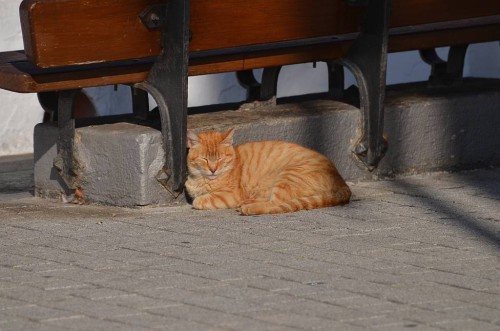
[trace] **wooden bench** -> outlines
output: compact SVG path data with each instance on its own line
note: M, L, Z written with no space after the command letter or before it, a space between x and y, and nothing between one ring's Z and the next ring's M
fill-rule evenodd
M43 104L56 108L60 134L57 142L59 155L55 164L66 183L72 188L72 159L74 136L73 99L78 90L86 87L125 84L133 87L134 115L145 117L148 111L146 92L153 96L159 107L166 156L165 169L172 194L182 190L185 172L187 105L187 76L236 71L242 84L247 87L249 100L267 100L276 95L277 79L281 66L305 62L324 61L328 64L331 96L340 97L343 91L343 66L349 68L358 80L361 112L363 119L360 138L353 152L370 168L374 168L385 153L386 143L383 138L383 109L387 52L420 50L425 60L433 65L432 81L447 82L460 79L467 44L500 40L500 1L478 0L473 2L462 0L391 0L348 0L320 0L308 1L286 0L191 0L34 0L24 0L20 6L21 22L25 51L0 53L0 88L23 93L38 93ZM442 46L452 46L447 63L438 58L433 49ZM264 68L262 83L257 83L251 69Z

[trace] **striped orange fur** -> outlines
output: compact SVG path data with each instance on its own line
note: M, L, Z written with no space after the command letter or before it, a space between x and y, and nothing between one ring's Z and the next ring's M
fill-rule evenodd
M187 191L193 199L193 208L200 209L238 208L245 215L284 213L307 209L312 209L345 204L349 202L351 191L331 161L320 153L292 143L280 141L263 141L246 143L233 147L233 134L235 130L231 129L224 133L209 130L198 135L188 129L188 165L189 175L186 184Z

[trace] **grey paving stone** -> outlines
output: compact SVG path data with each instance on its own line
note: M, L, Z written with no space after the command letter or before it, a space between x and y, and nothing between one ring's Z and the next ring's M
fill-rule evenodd
M473 304L461 303L461 305L457 307L448 307L445 305L441 306L438 311L446 312L446 314L453 317L457 319L462 319L465 317L475 320L493 324L500 325L500 316L497 309L493 308L489 308L484 306L475 305Z
M289 301L286 305L277 304L272 306L273 310L290 314L303 314L309 316L317 317L330 320L334 322L338 322L352 324L347 321L359 318L362 316L372 315L372 314L363 313L356 309L352 309L337 305L326 303L321 301L305 299Z
M269 311L259 311L255 312L250 312L246 314L246 316L259 320L278 324L291 329L304 330L310 330L312 325L314 325L314 328L321 329L329 328L332 329L336 329L340 327L342 323L319 317L305 315L303 314L295 314L291 315L287 313L283 312Z
M104 330L118 331L121 330L136 330L141 331L152 330L148 327L143 327L136 325L129 324L127 321L123 321L108 319L103 319L85 316L84 316L80 318L68 319L58 319L45 321L42 325L50 330L70 330L81 331Z
M355 325L365 327L368 329L383 328L390 326L394 326L396 325L402 329L406 329L409 328L414 329L412 328L420 326L422 327L427 325L423 324L409 320L405 320L400 318L395 318L385 315L374 315L372 316L360 317L353 319L349 319L345 322Z
M126 307L118 306L112 303L93 300L72 296L68 296L63 299L44 303L47 307L63 310L74 313L76 315L83 315L99 319L111 319L117 316L129 315L137 313L136 309Z
M134 330L138 327L142 327L146 329L169 330L215 330L214 326L204 321L194 321L183 318L177 318L170 316L165 316L158 314L146 312L141 312L135 314L119 316L112 318L116 321L127 325L127 328ZM219 328L223 330L225 329Z
M66 330L69 328L66 324L64 327L56 327L48 325L35 321L30 321L32 320L17 318L19 319L13 319L4 321L0 321L0 329L3 331L33 330L48 331L54 330Z
M188 320L214 327L224 329L231 329L246 328L256 329L260 328L264 329L267 327L274 325L263 323L256 319L249 318L249 317L233 313L230 313L218 310L216 307L212 308L202 307L191 304L182 304L180 305L148 309L149 312L159 315L173 317L183 320Z
M98 330L332 330L496 330L500 322L499 205L500 169L453 174L443 173L412 176L385 181L351 184L356 197L350 205L285 215L270 215L249 218L240 216L234 211L195 211L189 206L131 209L59 204L26 196L19 200L0 197L0 330Z
M490 331L498 330L499 326L498 324L492 324L474 320L472 319L454 319L452 320L442 321L434 323L432 325L444 330L485 330Z
M13 316L15 317L33 321L41 321L49 319L56 319L71 318L75 316L75 314L70 312L59 309L48 308L32 304L27 304L29 305L14 307L10 307L6 309L2 309L2 314L7 315Z
M413 330L420 331L418 330L427 331L434 331L443 330L441 329L436 327L432 327L428 325L413 323L415 322L395 322L393 323L377 325L372 326L370 329L375 330L392 331L409 330Z

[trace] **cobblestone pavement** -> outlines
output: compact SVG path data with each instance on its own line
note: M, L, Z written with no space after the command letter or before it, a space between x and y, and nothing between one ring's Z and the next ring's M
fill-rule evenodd
M232 211L196 212L188 206L128 209L55 203L33 198L19 183L29 177L29 169L16 168L0 173L0 286L0 330L365 330L500 330L500 273L499 269L500 197L500 168L454 174L442 173L412 176L393 180L352 184L355 199L347 206L276 216L243 217ZM16 185L14 171L20 180Z

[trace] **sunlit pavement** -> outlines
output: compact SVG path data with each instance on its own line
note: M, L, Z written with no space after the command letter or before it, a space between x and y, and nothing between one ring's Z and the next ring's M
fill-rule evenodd
M351 184L354 194L350 205L275 216L242 217L234 211L195 211L189 206L130 209L90 205L82 206L33 198L31 191L32 164L22 159L0 166L0 330L378 330L500 330L500 169L489 169L450 174L440 173L410 176L392 180Z

